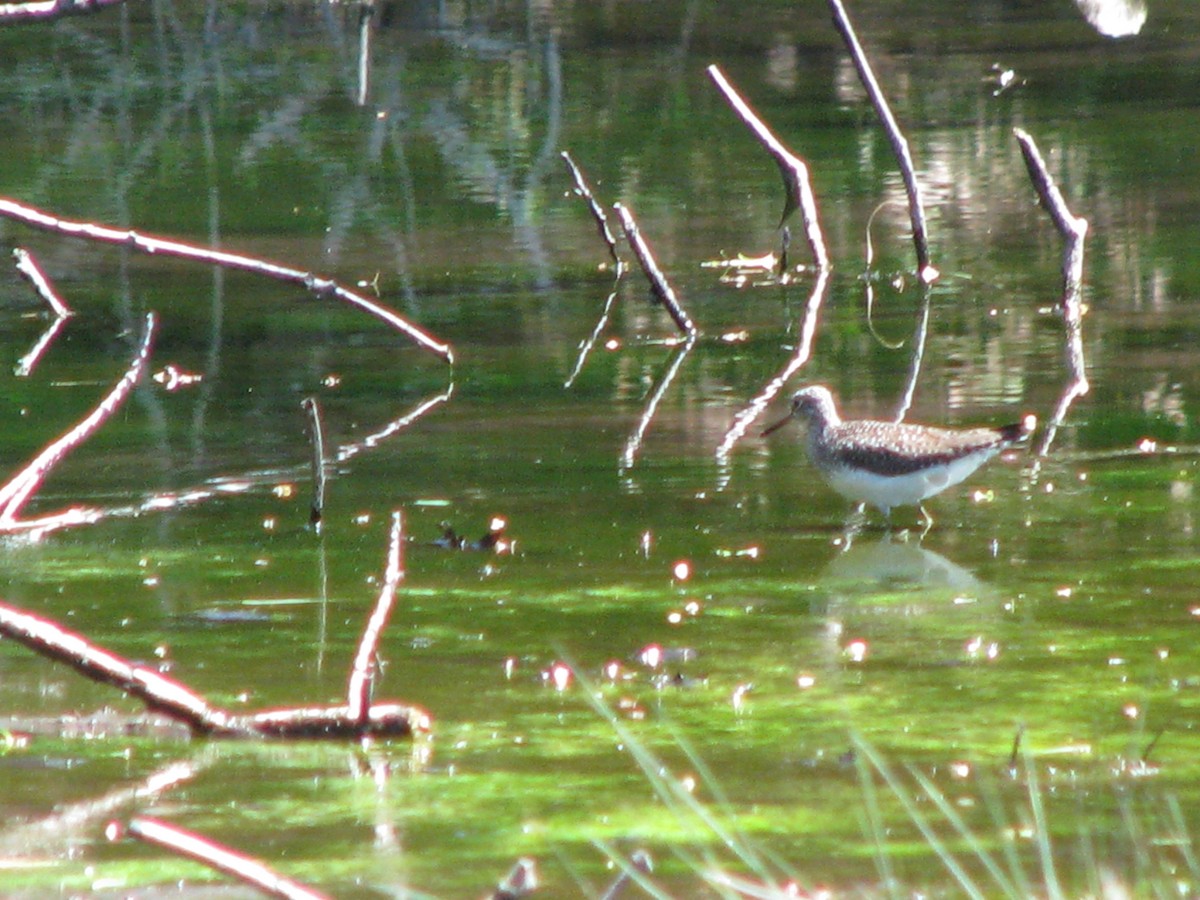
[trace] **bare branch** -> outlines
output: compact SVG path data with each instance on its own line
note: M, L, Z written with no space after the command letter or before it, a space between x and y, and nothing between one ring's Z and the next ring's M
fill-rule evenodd
M572 175L576 185L575 193L585 200L594 219L599 233L606 244L619 276L624 269L624 265L617 254L616 241L608 225L608 221L602 208L595 198L583 174L567 151L562 151L561 156Z
M253 273L300 286L318 298L335 297L370 314L403 333L420 346L451 364L454 360L453 351L449 345L440 342L387 307L322 275L254 257L206 248L131 230L122 230L92 223L63 219L7 198L0 198L0 215L43 230L78 238L129 247L145 254L171 256Z
M33 615L0 601L0 635L14 639L40 655L68 665L90 679L115 686L145 703L151 709L185 724L193 733L223 738L349 739L367 737L405 737L430 730L431 718L418 707L394 703L371 705L366 711L356 710L352 718L349 706L324 706L279 709L237 715L211 705L188 687L152 669L134 663L91 642L47 618Z
M724 76L719 67L714 64L707 68L707 73L733 109L775 161L783 180L786 194L784 210L780 222L781 227L795 209L801 209L807 239L817 265L821 268L828 268L830 263L819 222L818 212L807 165L782 144Z
M679 303L672 288L657 264L651 250L642 237L632 214L628 208L618 203L614 207L618 214L625 234L650 284L652 293L661 305L665 307L682 334L693 335L698 334L698 329Z
M600 316L592 332L586 340L581 343L575 366L564 384L564 388L570 389L579 375L586 360L607 323L618 294L617 290L613 290L608 296Z
M95 645L80 635L66 629L49 619L33 615L0 601L0 633L52 660L66 664L92 680L113 685L144 702L149 707L184 723L195 733L209 733L225 729L229 723L229 715L211 707L200 697L179 683Z
M858 39L841 0L828 0L835 26L843 37L860 78L881 120L887 137L898 160L909 203L909 210L918 265L918 276L924 283L930 283L938 278L939 272L931 265L921 191L915 175L915 170L908 144L894 117Z

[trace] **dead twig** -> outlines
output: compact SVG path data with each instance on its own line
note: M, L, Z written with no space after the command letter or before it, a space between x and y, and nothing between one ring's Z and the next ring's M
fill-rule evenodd
M147 708L183 723L196 735L224 738L358 739L374 737L406 737L430 730L431 718L419 707L395 703L370 704L369 695L372 677L371 661L388 616L402 571L400 567L401 526L398 512L393 521L385 580L379 603L365 630L350 681L347 705L285 708L238 715L214 706L182 683L111 652L47 618L37 616L0 601L0 635L10 638L43 656L68 665L90 679L115 686L146 704Z
M301 406L307 415L307 421L312 453L312 461L313 495L310 508L310 524L319 535L321 530L324 506L326 479L324 443L324 437L319 404L315 398L309 397L301 401Z
M641 235L633 215L627 207L618 203L614 207L620 219L625 235L639 262L650 284L652 293L661 305L665 307L681 333L692 336L697 334L698 330L686 312L682 307L669 283L659 267L649 247Z
M835 26L845 42L858 74L881 120L886 135L897 158L906 190L918 266L918 276L922 282L931 283L940 273L931 265L922 197L908 143L898 125L854 30L841 0L828 0Z
M87 417L49 445L0 489L0 533L23 531L42 531L95 521L103 514L97 510L80 507L32 520L19 520L20 512L51 471L68 453L86 440L119 408L143 375L149 358L156 321L153 312L147 314L142 339L133 361L123 376Z
M783 145L728 81L718 66L709 65L706 71L726 100L778 166L785 187L785 203L780 222L781 227L796 208L801 210L808 242L818 267L827 269L830 263L819 222L818 212L807 165ZM781 261L786 257L786 249L781 255Z
M1058 429L1075 399L1086 394L1090 388L1087 376L1082 341L1082 322L1084 308L1081 297L1085 238L1088 230L1088 221L1072 214L1047 169L1035 142L1027 132L1017 127L1014 131L1032 181L1042 204L1047 210L1064 241L1062 268L1063 278L1063 293L1060 306L1065 328L1064 354L1069 378L1036 452L1038 458L1046 456Z
M231 876L271 896L295 900L327 900L327 895L278 874L259 861L187 830L157 819L146 817L136 817L123 827L118 822L110 822L105 833L111 842L127 836L168 850Z
M0 215L36 228L72 237L128 247L150 255L171 256L253 273L300 286L319 298L334 297L364 311L403 333L420 346L452 365L454 359L453 350L387 307L322 275L254 257L206 248L131 230L123 230L92 223L64 219L7 198L0 198Z
M596 224L598 232L606 244L615 267L618 278L624 269L624 265L617 253L616 241L609 227L607 218L602 207L597 201L582 172L567 151L562 151L561 155L572 176L576 186L574 192L586 202Z

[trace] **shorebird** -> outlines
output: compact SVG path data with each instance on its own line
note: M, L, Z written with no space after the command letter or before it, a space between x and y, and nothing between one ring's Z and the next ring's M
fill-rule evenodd
M811 462L834 490L850 500L869 503L889 518L893 506L916 505L923 514L927 532L933 521L921 502L963 481L997 453L1027 437L1036 426L1036 418L1030 414L1019 423L996 428L956 429L868 420L841 420L832 392L822 385L811 385L793 394L790 414L761 433L765 437L795 418L808 424L807 449Z

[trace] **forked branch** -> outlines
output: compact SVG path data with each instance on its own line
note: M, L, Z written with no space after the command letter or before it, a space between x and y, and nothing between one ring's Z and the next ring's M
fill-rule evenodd
M371 704L368 700L373 669L368 665L362 675L357 663L351 681L352 696L348 705L286 708L239 715L212 705L188 687L150 667L135 663L106 649L44 617L34 615L0 601L0 635L12 639L43 656L70 666L92 680L113 685L146 704L148 708L185 724L195 735L225 738L356 739L379 737L406 737L430 730L430 715L418 707L396 703ZM398 516L394 521L383 594L363 637L360 653L373 655L399 580L399 547L401 539Z

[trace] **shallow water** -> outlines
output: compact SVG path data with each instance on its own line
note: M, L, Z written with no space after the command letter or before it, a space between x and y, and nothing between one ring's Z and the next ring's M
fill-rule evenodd
M456 348L453 370L360 313L264 280L3 226L4 240L31 248L78 312L29 377L5 376L0 453L9 472L84 413L126 367L145 309L162 317L151 372L173 365L204 379L174 393L153 380L51 476L30 513L81 503L121 511L230 481L245 488L4 545L3 597L141 660L157 659L211 700L237 708L337 701L383 565L389 513L404 510L407 574L384 648L383 696L422 704L436 719L432 743L370 748L193 744L174 736L43 736L0 757L5 895L111 894L217 877L149 847L103 842L107 818L154 814L224 841L336 896L478 895L523 854L537 859L549 895L599 894L613 876L608 854L649 848L663 891L695 897L706 871L786 874L846 891L898 884L945 895L978 878L983 893L1050 893L1042 834L1066 894L1093 890L1104 869L1139 892L1198 879L1186 856L1195 816L1195 427L1194 68L1196 14L1189 4L1156 2L1142 37L1119 43L1097 37L1069 4L861 4L852 9L921 169L938 269L910 420L963 425L1050 416L1064 383L1059 237L1035 200L1011 128L1033 133L1074 212L1088 218L1084 335L1090 384L1035 470L1028 453L1000 461L928 504L937 524L924 540L871 528L846 545L847 506L807 466L795 430L760 439L757 424L724 462L714 454L736 414L791 355L813 276L734 283L703 263L776 249L782 199L775 170L706 79L715 61L811 168L834 268L809 365L788 384L829 383L852 415L892 417L905 391L920 306L904 209L891 203L875 216L875 314L864 315L863 230L877 205L904 198L892 159L821 5L744 4L737 19L699 4L445 7L398 10L375 32L368 102L355 106L356 16L309 7L183 10L161 3L0 32L0 194L59 213L260 254L357 283ZM703 335L685 357L636 270L622 279L609 323L569 389L564 387L613 287L605 250L557 155L569 148L603 201L628 204ZM32 719L138 706L6 642L0 646L0 713L22 728ZM305 528L311 489L301 399L319 397L332 446L360 448L333 468L322 535ZM49 322L13 272L0 275L0 353L15 366ZM445 522L474 539L496 515L507 519L513 554L453 553L434 545ZM707 821L655 795L660 774L692 795L766 864L734 857ZM950 876L916 816L929 816L968 874ZM166 790L134 793L152 774L182 760L196 771ZM928 777L974 838L959 836L914 779ZM449 391L417 421L367 447L363 439ZM552 686L554 663L567 662L592 685ZM905 786L889 786L866 762L873 747ZM652 421L642 411L677 361ZM1017 730L1030 758L1008 774ZM807 261L795 220L792 262ZM1001 91L993 64L1017 74ZM634 761L644 746L667 766Z

